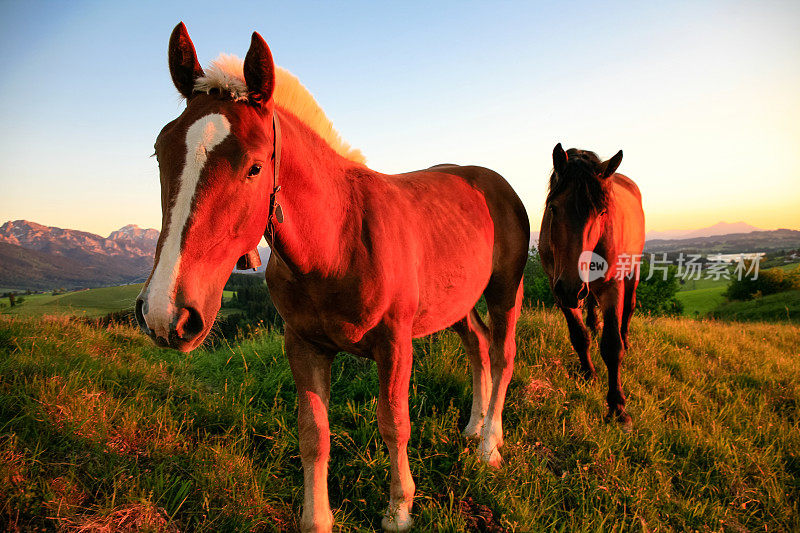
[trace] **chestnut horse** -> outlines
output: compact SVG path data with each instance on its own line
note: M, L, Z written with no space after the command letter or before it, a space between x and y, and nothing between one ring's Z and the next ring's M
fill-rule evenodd
M600 351L608 370L609 389L607 397L610 418L614 418L628 428L632 420L625 410L625 398L620 381L620 364L628 344L628 327L636 303L636 290L639 280L639 264L644 244L644 217L640 190L632 180L616 171L622 160L622 150L606 162L601 161L595 153L574 148L565 152L559 143L553 150L553 169L539 239L539 251L543 267L548 276L557 304L566 318L572 345L579 356L584 376L590 380L596 376L589 351L590 341L581 310L582 306L587 308L587 322L593 333L597 328L596 304L602 309L603 323Z
M224 55L205 72L200 66L192 43L182 23L173 30L169 46L169 65L173 83L188 102L182 114L163 128L155 143L162 186L163 226L151 274L137 301L136 315L142 328L159 344L187 352L198 346L208 334L219 308L222 290L238 258L255 248L263 235L273 250L265 273L270 293L285 322L285 350L297 388L300 453L304 470L305 492L301 526L303 530L328 531L333 528L327 486L330 439L328 411L332 359L340 350L375 360L380 384L377 412L379 430L389 450L391 470L390 500L382 525L386 530L403 531L412 527L410 513L415 490L406 453L410 432L408 392L412 363L412 339L452 326L462 338L472 366L473 404L465 434L480 438L479 456L491 465L499 465L502 440L502 411L516 351L515 331L521 305L522 281L530 229L525 207L507 182L498 174L482 167L446 165L399 175L384 175L365 167L362 156L343 142L309 93L292 75L274 65L269 47L256 32L243 62ZM483 294L488 305L489 325L484 324L474 306Z

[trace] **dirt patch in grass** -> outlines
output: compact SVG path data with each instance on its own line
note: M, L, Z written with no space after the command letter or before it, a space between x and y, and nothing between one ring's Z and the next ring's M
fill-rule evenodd
M505 533L509 531L495 520L493 512L488 506L476 502L470 497L458 501L458 511L464 519L470 532L491 533Z

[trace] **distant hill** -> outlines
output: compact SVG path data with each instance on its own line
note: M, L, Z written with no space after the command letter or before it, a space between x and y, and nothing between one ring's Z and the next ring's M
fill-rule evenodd
M0 287L16 289L36 289L97 287L144 281L152 267L152 263L159 232L154 229L143 229L130 225L112 233L108 238L88 232L47 226L24 220L6 222L0 229Z
M652 231L647 233L646 240L667 240L690 239L723 235L748 233L761 230L744 222L729 223L725 222L720 222L709 227L693 230Z
M738 253L773 252L781 250L791 250L800 248L800 231L787 229L780 229L768 231L760 231L704 237L677 239L656 239L645 241L645 252L650 253L676 252L708 254L713 253L731 254Z
M37 290L64 287L69 288L82 286L90 276L96 279L99 273L95 271L87 273L87 265L72 259L34 250L28 250L20 246L0 241L0 287L4 288Z
M727 223L729 222L720 222L711 226L693 230L681 230L651 231L646 233L646 241L676 240L693 239L716 236L751 233L752 232L765 231L744 222ZM538 244L539 232L532 229L531 236L531 244L534 245Z

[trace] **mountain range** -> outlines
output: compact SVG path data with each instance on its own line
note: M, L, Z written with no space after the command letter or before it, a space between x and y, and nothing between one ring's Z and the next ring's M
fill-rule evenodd
M728 223L723 221L708 227L694 230L681 230L651 231L646 233L646 241L657 240L663 240L690 239L735 234L742 234L763 230L743 222Z
M743 222L728 223L723 221L708 227L692 230L680 230L650 231L646 233L646 241L695 239L699 238L737 234L744 234L763 230ZM532 231L531 236L531 244L538 242L539 235L539 231Z
M140 282L146 279L151 269L159 233L156 229L143 229L133 225L126 226L105 237L88 232L47 226L23 220L5 222L0 229L0 287L7 289L41 289L95 287Z

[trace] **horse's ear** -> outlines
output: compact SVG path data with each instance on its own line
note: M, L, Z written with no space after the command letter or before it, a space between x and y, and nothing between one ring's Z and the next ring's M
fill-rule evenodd
M622 149L613 156L613 157L607 161L601 164L601 177L605 179L613 175L621 163L623 155Z
M266 103L271 98L275 84L275 67L270 49L264 40L258 32L254 32L251 41L251 45L245 57L244 64L244 75L250 98L254 103L261 104Z
M561 175L566 165L568 158L567 154L563 149L561 143L559 143L554 147L552 156L553 160L554 169L557 174Z
M168 55L169 69L173 82L178 90L184 97L189 98L193 91L195 79L204 75L203 70L198 61L195 49L184 24L181 21L174 29L171 35L169 43Z

